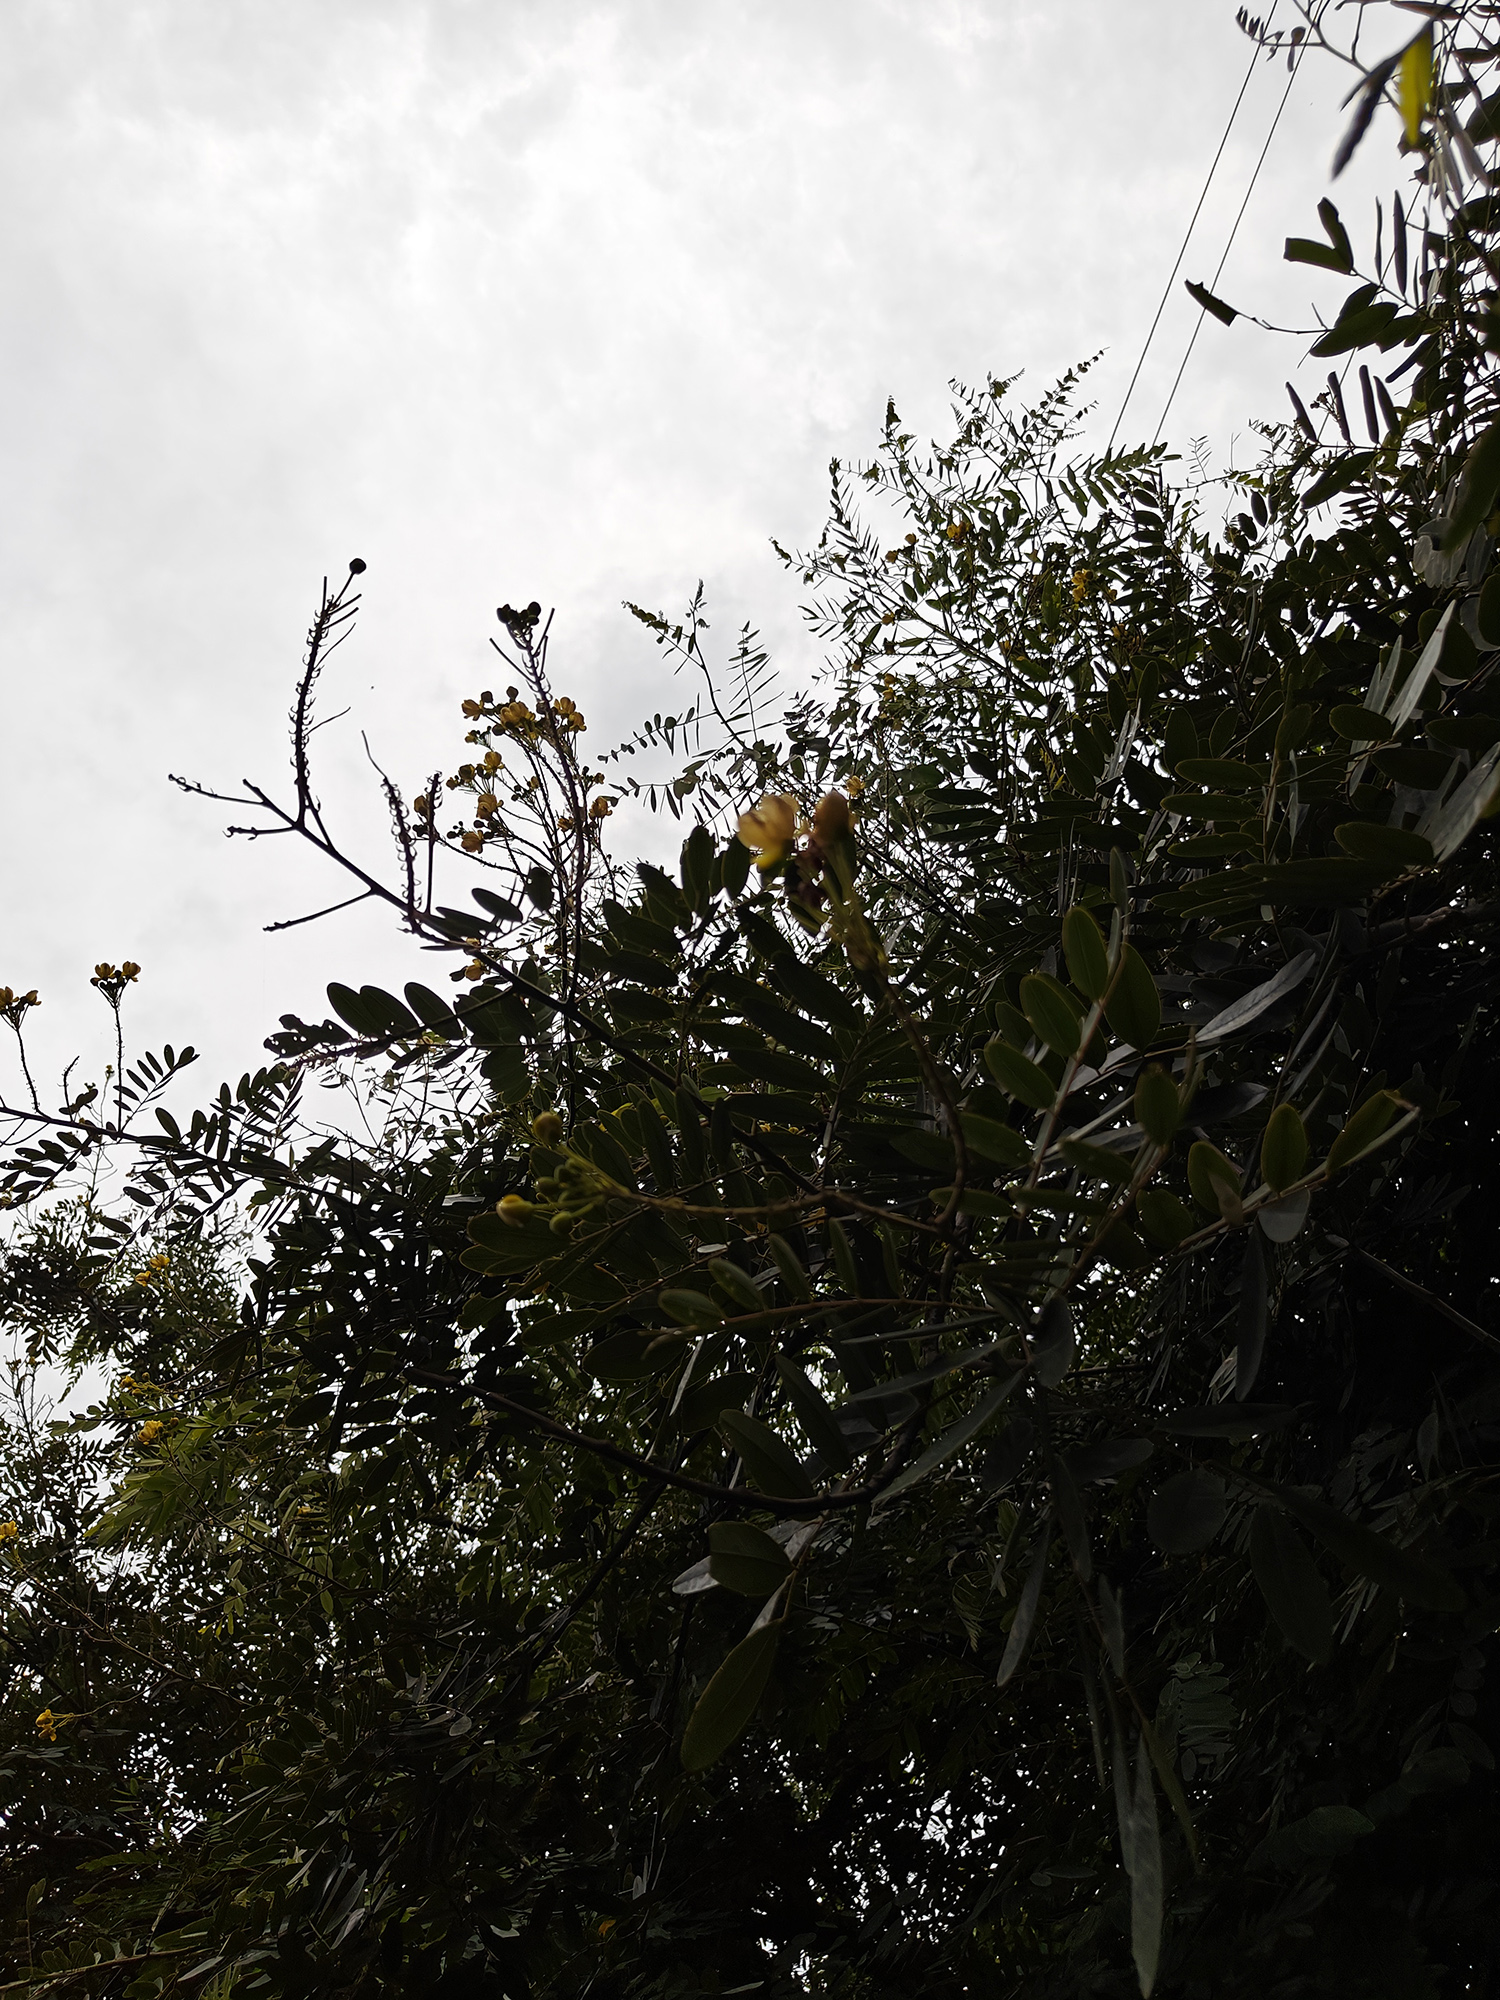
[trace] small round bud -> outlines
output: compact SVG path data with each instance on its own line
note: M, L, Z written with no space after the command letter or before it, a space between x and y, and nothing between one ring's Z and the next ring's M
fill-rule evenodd
M563 1121L554 1111L543 1111L532 1120L532 1133L538 1142L545 1145L554 1146L561 1142L564 1135Z
M354 558L349 561L349 572L353 575L359 575L365 573L367 565L364 560L359 558Z

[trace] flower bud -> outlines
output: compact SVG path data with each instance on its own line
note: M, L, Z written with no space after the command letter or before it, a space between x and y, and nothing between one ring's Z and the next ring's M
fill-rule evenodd
M841 792L835 790L824 795L818 802L813 814L813 835L819 846L827 852L852 833L852 822L848 802Z
M564 1137L564 1128L561 1118L554 1111L545 1111L538 1114L532 1121L532 1133L538 1142L550 1146L556 1146Z
M511 1193L502 1197L496 1207L496 1213L503 1222L515 1227L522 1227L533 1211L533 1205L518 1194Z

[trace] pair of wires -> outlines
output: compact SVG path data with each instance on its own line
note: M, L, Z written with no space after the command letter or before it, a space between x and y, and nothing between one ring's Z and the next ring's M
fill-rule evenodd
M1112 450L1156 335L1192 237L1239 114L1262 51L1259 43L1254 49L1188 224L1113 426L1106 450ZM1213 291L1219 282L1291 94L1308 43L1304 40L1291 51L1288 77L1208 290ZM1206 312L1201 308L1152 438L1153 445L1158 441L1192 355ZM1280 0L1274 0L1264 27L1269 28Z

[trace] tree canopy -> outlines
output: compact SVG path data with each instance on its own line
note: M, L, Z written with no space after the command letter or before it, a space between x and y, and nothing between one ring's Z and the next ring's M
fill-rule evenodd
M3 1990L82 1995L823 1996L1429 1996L1492 1992L1500 1847L1486 1663L1500 1619L1496 1253L1495 829L1500 799L1500 400L1494 389L1496 42L1491 8L1408 9L1389 62L1332 45L1318 4L1295 33L1245 22L1273 58L1352 61L1350 149L1389 99L1414 176L1361 255L1333 203L1286 255L1351 283L1311 350L1334 364L1323 396L1257 428L1252 465L1187 481L1164 448L1088 452L1077 435L1085 368L1030 405L1012 379L956 390L952 439L925 447L891 410L869 463L834 467L829 521L815 548L783 551L829 653L824 675L787 703L753 631L716 666L700 595L680 621L630 607L703 692L604 755L556 678L541 606L498 611L496 691L463 702L461 760L410 791L386 780L395 866L351 856L320 807L311 754L322 676L354 625L362 562L317 607L294 705L291 786L235 796L242 824L290 830L436 958L401 994L335 980L324 1022L284 1017L263 1065L188 1111L192 1050L126 1053L133 963L95 971L120 1033L115 1067L52 1105L24 1059L30 992L0 989L19 1055L7 1105L2 1316L16 1343L3 1436ZM626 866L606 844L612 806L631 796L682 822L677 864ZM87 1368L104 1385L88 1409L48 1410L47 1382ZM308 1111L306 1082L342 1085L346 1118Z

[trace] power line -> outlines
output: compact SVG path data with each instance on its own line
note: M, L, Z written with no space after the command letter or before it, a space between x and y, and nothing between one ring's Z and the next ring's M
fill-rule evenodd
M1282 96L1217 267L1208 289L1215 290L1226 264L1241 221L1247 209L1261 170L1289 99L1307 43L1303 43L1293 55L1288 82ZM1205 310L1201 308L1152 440L1153 446L1160 437L1173 401L1190 359L1206 315Z
M1260 50L1258 45L1253 53L1190 219L1111 432L1106 451L1112 448L1169 298L1194 228L1202 209L1255 69ZM1266 21L1267 28L1274 15L1278 0L1274 0Z

